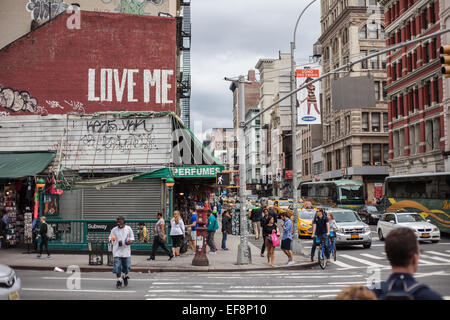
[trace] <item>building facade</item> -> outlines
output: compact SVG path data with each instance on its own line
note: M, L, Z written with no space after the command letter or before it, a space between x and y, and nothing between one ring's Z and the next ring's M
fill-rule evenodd
M261 153L263 153L261 149L262 142L261 135L261 131L260 116L251 121L248 125L245 132L245 143L246 175L246 180L248 189L252 191L252 194L260 194L262 186L261 167ZM257 109L249 109L246 114L245 120L248 121L257 114L261 110Z
M444 161L445 140L443 90L443 81L440 71L440 61L439 50L441 43L440 36L390 52L387 61L388 69L387 96L389 103L389 152L390 174L395 175L429 172L439 172L445 170ZM386 42L388 46L429 34L440 30L440 1L434 0L423 0L413 1L409 0L393 1L382 0L385 10L386 32Z
M365 185L366 195L366 200L374 200L374 184L383 182L388 173L388 116L386 91L386 56L383 55L358 64L346 72L341 72L329 77L323 81L321 86L323 103L322 110L323 134L324 169L322 177L326 180L340 179L344 177L362 181ZM319 40L322 46L323 73L325 73L359 59L371 53L385 48L385 34L383 9L376 0L350 0L348 1L322 1L321 8L321 16L322 34ZM373 105L345 105L338 107L337 102L338 96L333 94L333 89L339 81L351 81L351 77L360 77L369 81L366 90L376 96ZM364 98L357 90L349 90L349 96ZM372 82L374 90L370 88Z
M225 167L226 170L232 170L234 166L232 154L234 146L234 128L212 128L209 134L209 142L208 147L215 158L219 160Z
M272 110L266 112L261 115L261 126L262 130L261 134L264 139L263 143L266 150L267 160L262 159L262 171L264 174L263 181L267 181L266 194L287 197L292 197L292 179L286 178L286 171L292 170L291 117L291 108L290 99L288 98L274 106ZM261 86L259 98L260 110L264 109L280 98L290 92L290 76L291 56L288 54L279 52L279 59L260 59L257 63L255 67L259 71L260 75Z
M443 98L442 102L444 110L444 137L450 137L450 79L442 77L443 89ZM439 0L439 9L441 29L450 28L450 5L449 1L444 0ZM450 139L446 138L445 141L445 150L444 155L445 171L450 173ZM450 45L450 33L445 34L441 35L441 45Z

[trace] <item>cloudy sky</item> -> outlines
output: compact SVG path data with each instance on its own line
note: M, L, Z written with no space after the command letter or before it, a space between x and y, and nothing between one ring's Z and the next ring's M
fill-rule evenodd
M254 68L259 58L270 58L277 59L279 52L289 53L295 25L298 17L311 0L198 0L191 0L192 36L191 55L192 90L191 95L191 127L198 131L198 125L194 121L201 121L202 131L215 127L232 127L232 93L229 89L230 82L224 81L224 77L234 77L240 75L247 75L248 71ZM297 28L295 58L297 64L307 60L312 54L312 46L318 39L320 35L320 1L316 1L304 14Z

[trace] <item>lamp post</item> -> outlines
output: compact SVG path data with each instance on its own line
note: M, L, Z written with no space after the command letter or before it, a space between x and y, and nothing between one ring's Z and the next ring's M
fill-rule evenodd
M296 95L292 94L291 97L291 134L292 148L292 169L293 173L292 184L292 189L294 205L293 212L293 233L292 250L294 254L299 254L303 253L303 249L302 244L299 238L298 223L298 212L296 203L297 201L297 158L296 153L297 149L296 138L297 114L296 101ZM312 0L303 10L299 16L296 23L294 30L293 40L290 44L291 54L291 93L296 87L296 83L295 64L294 55L295 45L296 31L300 20L307 8L313 4L317 0Z
M238 248L237 265L252 264L250 247L248 244L247 215L245 194L246 188L245 139L245 106L244 83L252 83L252 82L244 80L244 76L240 75L238 80L235 79L223 78L227 81L238 82L239 102L239 120L238 139L239 165L239 194L240 224L240 243Z

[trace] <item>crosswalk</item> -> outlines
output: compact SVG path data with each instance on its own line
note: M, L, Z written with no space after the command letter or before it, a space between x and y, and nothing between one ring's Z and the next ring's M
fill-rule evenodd
M180 279L178 275L156 275L145 295L145 299L151 300L158 299L162 300L171 299L219 300L252 299L266 300L275 299L334 299L339 292L346 287L353 284L370 285L367 281L371 274L369 270L380 269L384 279L389 276L391 268L384 252L377 252L373 253L344 251L338 251L337 261L332 261L326 269L303 270L251 272L215 273L198 274L193 277ZM438 252L433 250L425 250L421 256L419 266L423 267L417 275L418 278L430 278L434 276L446 277L450 276L450 255L449 251ZM429 266L447 266L443 271L427 271Z

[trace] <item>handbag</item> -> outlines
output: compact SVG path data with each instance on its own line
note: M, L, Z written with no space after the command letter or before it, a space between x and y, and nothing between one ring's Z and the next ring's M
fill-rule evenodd
M273 230L271 235L269 236L271 241L270 241L274 247L276 247L280 245L280 240L277 235L276 236L275 230Z

